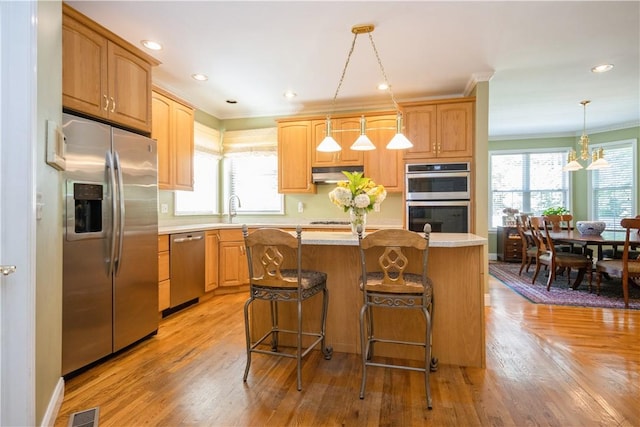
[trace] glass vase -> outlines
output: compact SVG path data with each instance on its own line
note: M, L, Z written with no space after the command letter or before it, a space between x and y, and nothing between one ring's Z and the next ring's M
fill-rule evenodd
M362 231L364 234L366 224L367 214L366 210L362 208L351 208L349 211L351 230L353 234L357 235L357 226L360 225L362 226Z

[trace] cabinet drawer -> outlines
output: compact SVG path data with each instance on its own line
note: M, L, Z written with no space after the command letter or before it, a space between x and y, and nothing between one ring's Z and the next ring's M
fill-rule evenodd
M243 241L242 229L224 229L219 231L220 242L221 241ZM251 231L250 229L249 232Z
M158 253L158 280L161 281L166 280L170 278L170 252L167 251Z
M159 235L158 238L158 251L160 252L165 251L169 251L169 236L167 235Z
M158 283L159 289L158 297L159 295L158 303L158 307L159 311L165 310L165 309L169 308L170 304L170 280L164 280Z

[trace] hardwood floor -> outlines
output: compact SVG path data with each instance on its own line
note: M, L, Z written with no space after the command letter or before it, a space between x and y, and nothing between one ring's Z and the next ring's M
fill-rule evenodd
M487 369L464 368L442 365L431 377L434 410L426 410L423 381L420 373L376 368L369 369L365 400L358 399L361 372L359 357L335 352L331 361L324 360L318 351L312 352L303 364L303 391L296 391L294 360L255 355L247 383L242 382L245 359L242 307L247 293L215 297L163 320L158 335L66 382L64 400L55 425L66 426L71 413L100 406L100 426L177 425L209 426L286 425L315 426L360 425L415 426L419 425L450 426L494 425L499 426L549 425L556 426L640 426L640 311L533 305L491 277L490 287L492 306L486 309Z

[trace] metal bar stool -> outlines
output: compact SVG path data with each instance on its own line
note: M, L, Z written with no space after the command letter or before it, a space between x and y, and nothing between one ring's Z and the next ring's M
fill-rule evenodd
M364 399L364 395L367 373L367 367L372 366L410 370L424 372L427 407L432 410L432 402L429 378L429 371L437 369L437 360L431 356L432 328L431 316L433 287L427 271L429 242L431 230L430 224L425 224L423 236L416 232L399 229L378 230L363 238L361 227L358 227L358 234L362 272L360 288L363 292L364 302L360 311L360 333L363 371L360 394L360 399ZM404 341L379 337L374 334L374 307L383 307L395 309L417 309L424 315L426 329L423 341ZM424 347L424 365L420 367L378 362L373 359L374 342ZM411 253L413 251L420 261L410 265ZM377 263L367 261L367 255L377 258Z
M302 252L301 237L301 227L297 226L296 237L285 231L273 228L264 228L258 229L249 234L247 226L243 225L242 230L245 243L250 279L250 296L244 306L244 316L246 340L247 361L243 379L246 382L250 367L252 352L296 359L297 371L297 388L299 392L302 388L301 375L301 360L319 344L325 359L331 360L333 349L325 345L325 335L328 304L328 291L326 285L327 274L322 272L301 269ZM252 342L249 317L249 307L256 300L270 301L271 327L262 337ZM321 292L323 296L321 322L318 332L303 331L302 322L302 302ZM279 302L292 304L296 304L296 329L284 329L279 326L278 317L278 306ZM279 334L293 334L296 338L295 351L290 352L282 351L279 347ZM303 336L310 336L315 338L309 346L304 349L302 344ZM271 347L268 351L262 344L271 337ZM295 268L283 268L295 265Z

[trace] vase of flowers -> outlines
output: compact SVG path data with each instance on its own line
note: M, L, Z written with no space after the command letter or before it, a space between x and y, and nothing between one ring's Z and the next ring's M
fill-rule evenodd
M371 179L364 177L362 172L352 172L342 171L348 180L338 182L336 188L329 193L329 197L332 203L349 213L352 232L356 234L358 225L362 225L363 233L366 225L367 212L371 211L377 205L379 206L386 197L386 191L384 186L375 184Z

